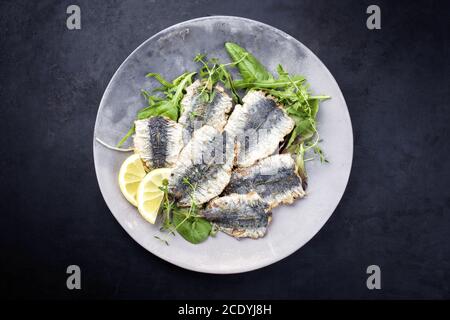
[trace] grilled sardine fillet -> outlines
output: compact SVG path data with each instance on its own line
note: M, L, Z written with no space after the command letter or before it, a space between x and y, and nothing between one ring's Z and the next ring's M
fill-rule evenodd
M302 187L302 181L296 171L295 162L291 155L286 154L271 156L260 161L256 164L247 168L238 168L233 171L230 182L224 191L224 194L245 194L251 192L255 192L266 202L273 208L281 204L291 204L297 197L303 197L305 193Z
M244 105L236 105L229 119L225 129L229 134L236 137L238 154L237 163L239 167L247 167L252 165L258 160L266 157L274 153L278 148L279 144L284 138L289 133L294 129L294 122L278 104L272 98L267 96L261 91L250 91L243 99Z
M208 101L208 96L204 94L201 94L204 87L204 83L197 79L193 84L186 88L186 93L181 101L182 111L178 122L183 125L184 129L183 134L183 139L186 144L190 140L194 131L206 124L212 126L221 132L226 124L229 114L232 108L232 98L227 94L222 86L218 84L213 88L212 96L212 100Z
M135 129L134 142L135 152L137 152L145 163L147 167L151 169L174 166L178 158L178 156L183 146L182 133L182 126L176 122L168 118L160 116L156 116L149 118L135 121Z
M233 139L228 138L225 132L222 132L210 126L206 125L195 131L193 137L182 151L172 172L169 181L169 192L173 195L179 206L189 206L192 199L198 206L219 195L229 182L235 155L234 144Z
M207 208L201 211L201 215L216 225L218 229L234 237L239 238L247 237L256 239L264 236L271 218L271 213L268 204L263 201L255 192L243 195L235 194L213 199L209 204Z

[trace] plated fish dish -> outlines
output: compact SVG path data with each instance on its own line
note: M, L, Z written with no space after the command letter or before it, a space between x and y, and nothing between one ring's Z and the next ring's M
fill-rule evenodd
M290 74L279 64L274 75L251 53L235 43L226 42L224 47L230 58L229 62L224 63L214 58L209 59L205 54L198 54L193 60L199 64L199 69L184 73L169 82L161 74L151 73L146 75L160 85L152 90L143 89L141 93L147 105L138 112L130 129L116 146L105 145L118 151L133 152L123 163L119 172L118 185L124 196L148 222L159 226L160 232L154 237L169 245L171 236L178 234L191 243L198 244L221 232L238 239L246 238L259 239L269 232L271 220L284 218L276 215L276 207L290 204L307 196L308 176L305 169L305 161L328 162L320 146L320 137L317 127L317 116L320 102L331 97L323 95L313 95L304 76ZM124 144L130 144L130 148L125 148Z

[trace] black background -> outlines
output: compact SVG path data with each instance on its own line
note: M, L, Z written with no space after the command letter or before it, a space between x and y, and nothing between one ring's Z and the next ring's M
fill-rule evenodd
M0 1L0 125L1 135L0 202L1 296L7 298L156 298L160 299L253 298L261 299L332 298L396 299L401 298L450 298L450 245L449 138L450 64L449 59L450 1L231 1ZM354 129L354 157L351 177L344 197L326 226L302 249L278 263L250 273L223 276L202 274L181 269L150 254L131 239L111 215L99 191L93 166L92 143L94 123L101 96L114 72L131 51L153 34L173 24L192 18L215 14L243 16L270 24L294 36L316 53L334 75L347 101ZM370 31L366 28L366 7L373 3L381 6L382 30ZM66 266L76 264L82 268L82 290L66 290ZM366 267L372 264L380 265L382 273L382 289L371 291L366 288ZM69 31L66 27L66 7L74 3L81 7L82 30Z

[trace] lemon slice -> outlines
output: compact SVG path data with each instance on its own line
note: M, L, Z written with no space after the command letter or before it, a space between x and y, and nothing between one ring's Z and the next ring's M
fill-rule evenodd
M137 206L136 193L141 180L145 177L146 173L143 163L140 158L138 154L133 154L124 161L120 169L118 178L119 180L119 186L121 191L125 197L129 202L135 206Z
M159 189L163 184L163 180L169 178L171 170L168 168L160 168L153 170L146 175L139 185L137 192L137 204L138 210L143 217L150 223L154 224L162 202L164 196L164 192Z

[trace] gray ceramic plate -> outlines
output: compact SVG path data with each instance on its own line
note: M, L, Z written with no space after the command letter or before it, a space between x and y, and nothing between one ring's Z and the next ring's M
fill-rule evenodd
M245 239L240 241L221 233L199 245L192 245L179 236L171 238L169 247L153 237L159 233L158 227L145 222L134 207L129 204L121 194L117 182L118 171L122 162L128 155L107 149L94 141L94 158L97 177L102 194L113 215L130 236L149 251L163 259L186 269L210 273L239 273L264 267L286 257L305 245L321 228L333 213L343 194L350 174L353 150L352 126L346 104L336 81L321 61L304 45L284 32L262 23L238 17L214 16L191 20L172 26L151 37L129 55L113 76L102 98L96 121L94 136L112 144L117 143L130 126L137 111L145 105L140 93L141 88L152 88L156 84L144 78L147 72L157 72L170 79L187 70L196 70L197 66L192 60L197 53L208 53L210 57L217 57L224 61L229 61L223 46L226 41L237 42L251 52L274 73L278 63L282 63L289 72L306 76L314 93L331 95L332 99L323 103L318 118L323 147L331 163L322 165L317 161L308 163L309 183L308 196L292 205L279 207L274 210L272 223L265 237L258 240Z

